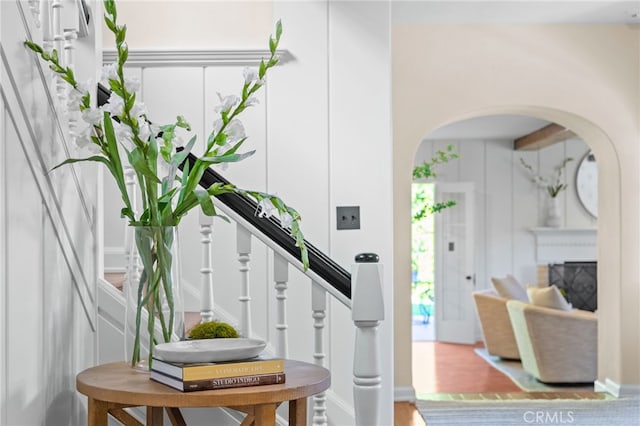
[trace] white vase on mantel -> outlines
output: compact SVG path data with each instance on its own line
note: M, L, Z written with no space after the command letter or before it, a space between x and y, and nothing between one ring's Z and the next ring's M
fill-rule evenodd
M549 197L547 200L547 213L545 221L545 226L553 228L557 228L561 226L562 218L559 201L557 197Z

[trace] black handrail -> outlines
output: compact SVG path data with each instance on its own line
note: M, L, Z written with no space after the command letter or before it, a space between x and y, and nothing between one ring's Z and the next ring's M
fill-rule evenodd
M260 218L256 216L258 206L255 200L248 196L234 193L228 193L216 197L222 202L283 249L295 258L299 258L300 254L299 248L295 246L295 240L286 230L281 227L279 220L273 217L268 218ZM309 269L322 278L338 291L349 299L351 298L351 275L332 259L305 239L309 257ZM211 168L207 168L204 173L199 183L205 190L215 183L227 184L230 182ZM110 90L98 83L97 92L97 102L99 106L106 104L110 96ZM185 161L189 161L192 169L197 157L190 153Z
M281 227L279 220L273 217L265 218L257 217L258 204L249 196L233 193L227 193L215 197L218 199L295 258L299 258L300 252L299 248L295 246L295 240L286 230ZM305 239L305 243L308 249L309 257L309 268L347 298L351 299L351 275L332 259ZM207 168L200 181L200 185L206 189L216 183L228 184L230 182L211 168ZM189 154L186 161L188 161L191 169L197 158L194 154Z

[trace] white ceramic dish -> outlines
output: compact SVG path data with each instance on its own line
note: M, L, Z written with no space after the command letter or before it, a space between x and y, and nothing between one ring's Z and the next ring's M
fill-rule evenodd
M244 338L219 338L215 339L210 339L190 340L158 344L155 349L157 356L165 361L172 362L192 363L197 362L219 362L237 360L252 358L260 354L264 349L266 344L263 340Z

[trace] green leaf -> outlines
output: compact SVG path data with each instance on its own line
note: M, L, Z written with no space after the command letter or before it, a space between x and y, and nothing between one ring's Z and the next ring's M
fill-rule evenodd
M161 183L160 179L156 175L152 169L150 168L145 159L139 148L135 148L134 150L128 153L129 162L135 170L143 175L149 179L153 182L157 183Z
M282 25L281 20L278 20L276 23L276 40L280 40L282 32Z
M64 165L87 161L99 162L104 164L110 168L111 164L107 158L102 156L97 155L93 156L79 159L75 158L71 158L67 159L61 163L52 168L51 171L52 171Z
M171 163L174 164L179 165L183 163L188 155L191 151L196 141L198 135L194 135L190 140L184 147L185 148L181 151L176 153L171 160Z
M243 160L249 157L255 153L255 150L254 150L241 154L232 154L219 156L203 157L200 159L204 162L211 164L227 163L234 162L238 162Z
M24 45L33 51L40 54L43 54L44 52L43 48L37 44L28 40L24 42Z
M196 196L204 214L208 216L215 216L215 208L209 194L206 190L199 189L194 191L194 195Z

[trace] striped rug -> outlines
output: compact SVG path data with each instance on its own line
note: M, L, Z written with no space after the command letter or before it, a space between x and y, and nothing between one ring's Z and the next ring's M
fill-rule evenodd
M587 426L638 426L640 422L640 398L622 398L620 399L592 400L559 399L545 400L515 400L491 401L473 400L441 401L428 401L418 400L417 405L418 409L426 422L427 426L494 426L507 425L511 426L528 425L564 425Z

